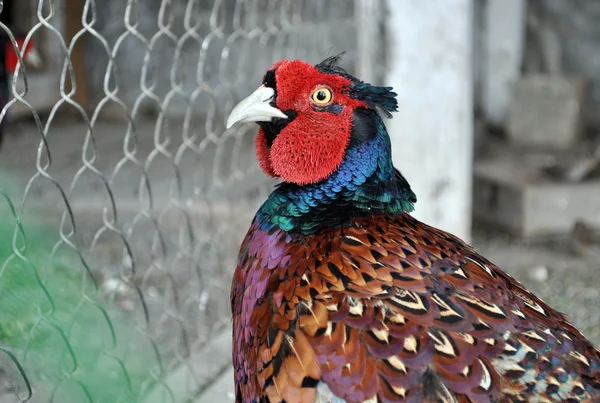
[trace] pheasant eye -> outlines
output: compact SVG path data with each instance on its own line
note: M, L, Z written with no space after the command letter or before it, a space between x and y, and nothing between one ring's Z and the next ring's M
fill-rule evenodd
M325 105L330 103L332 99L332 93L330 89L328 88L323 87L317 89L312 93L311 98L314 103L320 105Z

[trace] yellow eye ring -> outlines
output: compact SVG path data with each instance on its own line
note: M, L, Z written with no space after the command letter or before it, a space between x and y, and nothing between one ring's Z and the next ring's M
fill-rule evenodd
M325 87L320 87L315 90L311 95L311 99L315 104L320 105L325 105L329 104L332 100L333 96L331 91L329 88Z

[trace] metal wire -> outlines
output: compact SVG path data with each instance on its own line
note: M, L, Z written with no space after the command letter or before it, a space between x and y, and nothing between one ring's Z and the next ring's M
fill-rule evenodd
M80 29L69 39L65 33L67 6L59 0L31 0L32 15L26 38L44 46L46 73L31 72L21 58L12 83L14 98L3 107L0 118L6 120L18 109L28 119L5 123L12 136L4 142L0 166L18 185L3 193L15 230L11 240L12 252L0 270L0 287L7 277L3 273L18 262L29 270L43 296L26 302L35 305L35 321L24 321L24 339L16 343L4 338L0 321L0 370L13 382L0 392L21 400L60 401L64 385L76 385L82 396L94 402L94 386L87 383L84 373L89 368L76 335L81 329L80 317L93 318L94 332L106 334L96 362L111 358L116 364L111 376L126 380L131 393L121 401L142 401L157 385L169 389L168 378L176 371L187 367L186 392L169 391L171 399L192 398L206 384L193 357L230 322L229 289L239 243L269 185L253 160L253 127L225 130L224 121L234 104L260 84L261 76L273 62L283 58L301 58L314 63L345 49L345 67L354 70L357 43L354 4L344 0L228 0L84 1ZM78 279L76 292L64 293L62 287L51 287L55 274L44 265L57 259L68 264L68 273ZM43 356L38 350L42 333L60 345L61 354L43 364L59 368L50 376L34 361ZM50 229L44 239L52 243L40 264L29 257L31 236L43 225ZM82 82L74 61L83 48L87 82ZM0 24L15 49L17 45L11 27ZM42 95L55 97L45 110L38 106ZM87 88L90 104L81 104L78 97ZM143 345L144 367L136 365ZM115 380L105 379L105 388Z

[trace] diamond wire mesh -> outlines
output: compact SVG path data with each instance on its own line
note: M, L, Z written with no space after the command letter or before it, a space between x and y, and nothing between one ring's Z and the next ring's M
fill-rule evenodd
M56 0L30 0L32 17L26 40L43 40L53 86L38 84L20 67L13 80L14 98L2 110L1 119L6 119L16 107L26 110L29 120L23 123L7 122L8 130L19 130L18 137L4 142L0 164L12 181L3 190L3 213L12 231L1 241L11 248L0 271L0 291L13 296L28 314L0 315L0 402L26 400L33 394L31 401L141 401L155 388L162 385L173 402L181 396L193 397L206 383L191 356L229 324L229 286L238 245L256 208L271 184L261 175L253 157L253 127L224 130L224 120L234 104L260 84L260 77L271 63L282 58L301 58L315 63L335 51L348 50L344 64L352 70L356 54L354 3L343 0L316 1L280 0L170 0L84 1L80 28L71 39L64 34L66 4ZM165 379L179 368L186 368L185 393L171 391ZM77 82L73 57L83 44L88 83ZM25 276L34 290L22 297L9 280L12 272ZM56 98L49 111L36 110L35 101L45 90ZM77 93L85 84L90 91L92 106L78 104ZM104 399L103 389L113 389L118 396ZM16 47L10 27L0 25ZM0 312L7 309L0 294ZM42 346L51 345L51 355ZM95 375L92 383L86 372Z

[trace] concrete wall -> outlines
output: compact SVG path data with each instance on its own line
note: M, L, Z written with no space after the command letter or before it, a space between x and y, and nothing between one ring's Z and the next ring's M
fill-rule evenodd
M418 199L415 216L427 223L441 228L469 240L471 227L471 187L473 138L472 73L472 27L473 5L471 0L445 0L441 2L414 0L387 0L388 14L387 26L389 49L389 66L386 84L394 87L398 93L399 111L387 125L392 139L394 163L405 175L415 190Z
M545 29L549 30L558 40L557 57L558 66L562 73L569 76L582 75L590 79L591 83L591 104L588 110L588 118L596 127L600 127L600 24L600 2L593 0L570 1L564 0L546 0L542 1L530 1L528 10L530 19L533 17L543 24ZM540 44L533 40L533 35L529 35L527 55L525 69L532 72L544 71L545 67L538 56Z
M482 28L484 32L477 33L476 37L482 37L481 63L483 70L482 74L483 84L481 88L482 92L482 108L488 121L500 126L506 122L515 84L520 77L524 50L525 34L526 2L522 0L488 0L483 12Z

